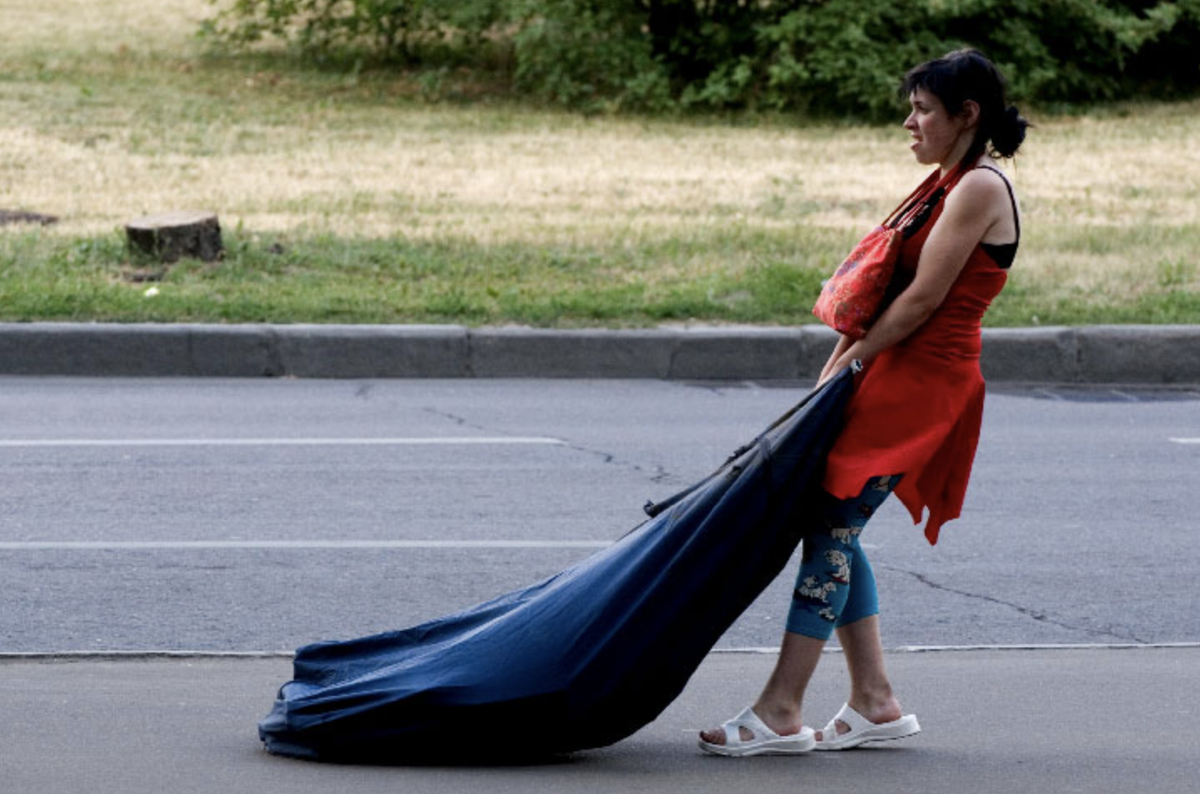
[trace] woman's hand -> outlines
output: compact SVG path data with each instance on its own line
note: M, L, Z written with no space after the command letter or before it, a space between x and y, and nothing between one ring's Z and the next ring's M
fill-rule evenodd
M838 364L838 362L846 351L853 344L853 340L844 335L840 335L837 343L830 357L827 361L822 370L818 379L817 386L819 386L839 372L841 368Z

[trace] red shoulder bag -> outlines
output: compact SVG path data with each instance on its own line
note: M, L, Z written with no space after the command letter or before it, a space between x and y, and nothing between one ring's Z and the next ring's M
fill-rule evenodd
M853 339L861 339L885 307L889 289L892 284L903 241L920 227L944 195L953 173L939 181L936 172L928 178L888 216L884 223L867 234L855 247L824 284L812 313L831 328ZM936 183L936 187L929 191L930 185ZM928 192L928 197L919 199Z

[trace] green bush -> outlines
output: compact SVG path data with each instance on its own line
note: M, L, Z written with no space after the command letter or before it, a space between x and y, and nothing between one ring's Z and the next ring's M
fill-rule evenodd
M850 112L871 117L885 117L895 111L898 100L896 89L900 77L910 67L953 48L934 33L932 5L924 0L895 0L889 3L875 3L864 0L831 0L794 9L762 29L765 101L776 108L798 107L824 113Z
M780 0L776 2L706 0L212 0L226 5L205 28L212 40L238 46L275 36L310 54L346 50L427 66L457 46L455 57L480 69L490 68L483 43L510 48L515 65L506 79L520 93L570 107L593 109L767 109L875 117L895 114L897 81L908 67L961 46L979 46L1009 75L1015 100L1038 103L1093 103L1134 95L1169 97L1192 95L1200 88L1200 0L890 0Z
M516 63L516 87L523 92L567 106L591 108L606 107L664 108L672 102L665 71L653 51L652 40L643 28L644 18L634 4L599 0L518 0L509 6L517 31L514 36Z
M210 0L211 4L224 6L214 18L205 22L201 32L211 40L236 47L250 44L265 38L277 38L295 45L305 53L357 52L385 59L419 61L423 50L449 37L456 37L467 49L478 44L483 34L505 18L509 4L506 0L230 0Z

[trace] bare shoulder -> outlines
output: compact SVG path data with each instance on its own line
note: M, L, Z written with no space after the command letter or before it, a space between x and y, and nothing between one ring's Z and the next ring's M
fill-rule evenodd
M1007 185L1002 177L994 171L983 168L975 168L964 175L947 197L947 211L965 217L986 218L990 221L998 220L1006 211L1010 203Z
M957 193L962 197L974 201L1003 200L1006 204L1009 189L1004 177L990 168L979 167L971 170L962 177L952 194Z

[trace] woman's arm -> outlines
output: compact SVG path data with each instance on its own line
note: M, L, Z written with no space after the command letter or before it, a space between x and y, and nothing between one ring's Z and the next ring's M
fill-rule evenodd
M864 337L838 352L824 372L838 372L855 358L867 363L882 351L906 338L923 325L940 305L964 266L971 252L1000 216L1000 210L1008 207L1008 196L1002 181L986 172L974 171L966 175L947 197L944 209L924 244L913 281L878 318Z

